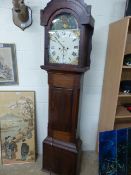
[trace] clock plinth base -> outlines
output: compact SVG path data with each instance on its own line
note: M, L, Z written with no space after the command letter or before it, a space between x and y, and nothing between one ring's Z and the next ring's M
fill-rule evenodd
M76 140L76 143L69 143L57 140L50 137L47 137L43 142L43 163L42 167L43 171L46 171L54 173L58 175L78 175L80 171L80 167L81 147L81 143L82 143L80 139Z

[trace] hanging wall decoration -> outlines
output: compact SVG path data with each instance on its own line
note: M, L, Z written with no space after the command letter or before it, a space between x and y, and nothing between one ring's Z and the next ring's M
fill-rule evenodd
M27 91L19 92L11 91L9 92L0 92L0 112L1 134L0 132L1 138L1 162L4 164L12 164L25 163L35 161L35 120L34 99L34 92L32 91Z
M125 12L125 16L131 16L131 0L127 0L126 5Z
M17 84L18 82L17 68L16 53L16 49L15 44L6 44L0 43L0 85L10 85Z
M32 12L31 8L27 6L24 4L24 0L12 0L13 6L12 10L13 20L14 24L23 30L30 26L31 26L32 22Z

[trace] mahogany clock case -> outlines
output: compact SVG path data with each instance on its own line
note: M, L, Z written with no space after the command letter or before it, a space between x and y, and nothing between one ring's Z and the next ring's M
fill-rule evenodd
M46 70L48 74L49 94L48 134L46 138L43 142L43 156L42 169L51 172L61 175L78 175L80 171L81 143L82 143L79 138L77 130L78 121L79 105L80 88L82 85L82 80L83 74L90 66L90 55L92 47L91 43L94 26L94 20L91 14L91 6L86 5L83 0L51 0L47 5L44 10L41 10L41 23L45 28L45 46L44 65L41 66L42 69ZM62 64L54 63L49 62L49 30L50 32L52 22L55 18L57 16L64 13L71 14L77 20L80 31L79 52L78 64L76 65L61 63Z

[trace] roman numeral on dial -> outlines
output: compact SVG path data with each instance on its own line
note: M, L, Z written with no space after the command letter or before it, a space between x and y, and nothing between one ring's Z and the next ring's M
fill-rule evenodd
M74 56L78 55L74 52L71 54Z

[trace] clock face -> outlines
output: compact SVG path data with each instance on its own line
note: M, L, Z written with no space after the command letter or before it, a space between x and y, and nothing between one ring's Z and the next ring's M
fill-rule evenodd
M50 37L49 54L49 62L52 63L70 64L76 65L78 64L79 52L79 47L80 31L78 30L71 29L69 30L58 30L50 31Z
M57 17L54 20L52 27L52 30L49 31L49 63L64 64L78 65L79 59L79 49L80 35L80 31L76 20L72 15L66 14L62 14Z

